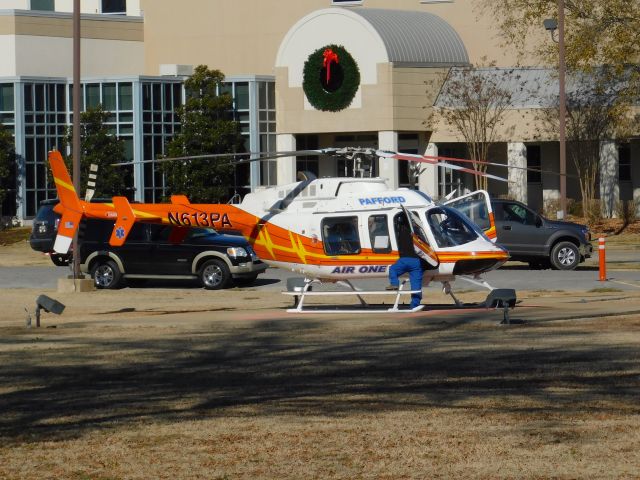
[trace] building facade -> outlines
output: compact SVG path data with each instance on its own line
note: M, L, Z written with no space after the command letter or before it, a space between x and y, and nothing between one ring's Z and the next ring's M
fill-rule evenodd
M525 76L549 77L550 69L537 66L535 59L517 59L517 53L501 47L492 19L484 15L472 0L365 0L359 1L299 0L285 4L262 0L235 2L192 0L183 5L169 0L95 0L83 2L82 39L83 105L101 105L112 113L110 128L126 142L128 159L149 161L159 156L178 125L174 109L184 101L183 81L195 65L205 64L227 74L224 90L233 94L235 115L241 124L246 151L282 151L328 147L365 146L423 154L466 157L467 151L459 134L448 125L427 122L451 69L492 61L504 69L518 64ZM46 176L46 150L56 146L71 120L71 0L7 0L0 11L0 51L9 61L0 66L0 121L14 131L19 162L15 189L2 212L13 211L23 220L34 216L38 202L55 194ZM559 143L552 135L541 138L535 127L535 112L545 105L533 98L521 99L510 108L491 160L511 166L540 168L541 173L496 168L491 172L509 178L509 184L489 183L490 193L514 197L541 211L559 199L558 172ZM637 138L621 144L612 139L601 145L600 195L605 213L614 214L617 202L633 200L640 204L640 143ZM236 190L241 193L266 186L294 182L297 170L310 170L321 176L353 174L351 165L341 160L310 156L255 163L237 176ZM132 197L141 201L157 201L168 192L156 164L137 164L129 173L133 183ZM418 187L437 198L455 189L472 189L471 178L436 167L426 167L418 177ZM328 88L332 68L334 83L352 79L357 66L358 82L343 108L326 109L312 93L313 81ZM381 160L370 166L370 173L385 177L391 186L407 186L411 183L407 163ZM339 57L330 61L328 76L305 83L305 66L314 54L323 54L328 48ZM580 198L577 180L568 179L568 197ZM327 75L325 66L313 75ZM569 160L568 173L576 173Z

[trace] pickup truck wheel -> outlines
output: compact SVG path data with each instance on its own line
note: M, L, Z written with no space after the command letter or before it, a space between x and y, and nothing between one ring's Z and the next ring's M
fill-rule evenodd
M207 260L201 267L198 274L198 277L202 286L206 289L214 290L226 288L228 286L231 279L231 275L227 266L223 261L217 260Z
M571 242L567 241L557 243L552 249L550 258L553 268L559 270L572 270L576 268L580 260L580 254L577 246Z
M91 275L94 280L95 288L102 289L115 289L119 287L121 281L122 275L116 263L111 260L97 260L91 268Z

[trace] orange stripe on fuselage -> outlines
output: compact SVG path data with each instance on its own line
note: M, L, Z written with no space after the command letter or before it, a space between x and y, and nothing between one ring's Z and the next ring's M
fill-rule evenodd
M196 204L182 205L160 204L131 204L138 222L169 224L192 227L212 227L222 232L229 230L239 231L252 245L258 256L264 260L323 266L356 264L363 265L390 265L398 259L398 252L376 253L369 249L362 249L359 254L330 256L326 254L321 240L296 233L263 220L232 205L220 204ZM494 251L480 252L447 252L435 251L440 262L450 263L460 260L487 259L503 260L508 258L507 253ZM82 201L86 217L115 220L117 214L112 204L90 204ZM227 224L222 225L222 217L226 215ZM217 218L216 222L211 222L211 218Z

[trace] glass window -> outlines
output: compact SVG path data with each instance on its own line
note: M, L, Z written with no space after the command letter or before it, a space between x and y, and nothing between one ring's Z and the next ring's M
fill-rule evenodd
M130 232L127 238L127 242L147 242L148 240L147 236L149 224L145 224L136 222L132 227Z
M178 83L174 83L176 84L173 84L173 104L174 110L180 106L182 105L182 85Z
M33 111L33 85L31 84L25 84L24 87L24 94L25 110L28 111Z
M503 221L507 221L519 223L526 225L535 225L537 216L534 212L517 203L503 203L503 211L502 213Z
M489 218L489 214L485 197L481 192L447 204L465 215L479 227L483 230L487 230L491 227Z
M387 216L385 215L371 215L368 220L368 227L372 249L374 253L390 253L391 248Z
M102 0L102 13L117 14L126 14L126 0Z
M0 84L0 111L14 111L14 103L13 84Z
M164 86L163 84L164 100L164 106L163 110L167 111L171 111L173 110L172 105L172 94L171 85L169 84L165 84Z
M31 0L31 10L50 11L54 11L55 4L54 0Z
M61 112L66 112L66 89L64 84L58 84L56 92L56 111Z
M275 109L275 83L270 81L267 85L268 107L268 109Z
M110 111L114 111L117 109L116 94L116 83L111 83L109 84L103 84L103 106L105 110Z
M85 86L86 94L86 104L87 108L93 108L97 107L100 103L100 84L89 84Z
M151 84L145 84L142 86L143 106L143 110L147 110L147 111L152 109L152 97Z
M258 85L259 108L259 109L263 110L267 108L266 82L259 82Z
M35 87L35 110L39 111L43 111L44 109L44 97L45 93L44 90L44 85L42 84L36 84Z
M618 148L619 156L619 181L631 181L631 156L630 143L620 144Z
M249 109L249 90L248 83L242 82L244 83L236 83L235 97L236 103L236 109L241 110L245 110Z
M541 169L541 149L539 145L526 145L527 167L532 169L539 170ZM535 171L527 170L527 183L541 183L541 171Z
M152 90L153 92L153 100L152 109L155 110L161 110L161 85L159 84L153 84Z
M360 241L358 233L358 217L339 217L327 218L322 221L322 233L324 249L327 255L339 255L356 254L360 253Z
M462 215L454 210L446 207L438 207L427 212L427 220L438 247L443 248L452 247L464 244L473 241L478 238L478 234Z
M118 83L119 103L119 110L132 110L133 108L132 87L132 83Z

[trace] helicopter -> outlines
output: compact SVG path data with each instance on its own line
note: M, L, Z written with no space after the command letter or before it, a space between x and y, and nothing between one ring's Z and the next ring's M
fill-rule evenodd
M303 274L303 280L284 293L297 296L295 308L288 311L303 312L305 296L343 293L357 295L363 308L369 306L362 296L367 293L396 295L394 306L382 310L394 312L419 311L423 305L410 310L399 306L400 296L416 292L403 289L404 282L397 292L364 291L353 286L352 280L387 277L389 268L398 258L398 242L396 234L401 217L405 217L411 228L413 242L417 255L424 260L423 286L433 282L441 282L445 293L451 295L457 305L462 305L452 292L451 284L458 276L493 290L479 275L500 267L509 257L508 252L496 243L496 229L488 192L481 190L439 203L421 191L404 188L391 189L383 178L361 177L316 178L312 173L299 173L299 181L250 193L238 204L192 204L185 195L172 195L169 203L147 204L129 202L126 197L113 197L111 203L89 203L79 199L60 153L52 150L49 159L60 202L55 209L61 216L54 248L57 253L67 253L82 218L94 218L113 221L114 225L109 242L113 246L123 246L134 222L159 223L175 227L174 241L179 243L189 228L213 228L218 231L239 232L249 241L257 255L268 265ZM354 166L374 157L421 161L422 156L353 147L345 149L327 149L297 152L277 152L277 157L295 154L341 155L354 160ZM335 283L349 287L347 292L313 292L312 284ZM427 162L477 174L475 170L427 158ZM515 293L506 302L513 308ZM500 177L484 174L491 178L506 181Z

